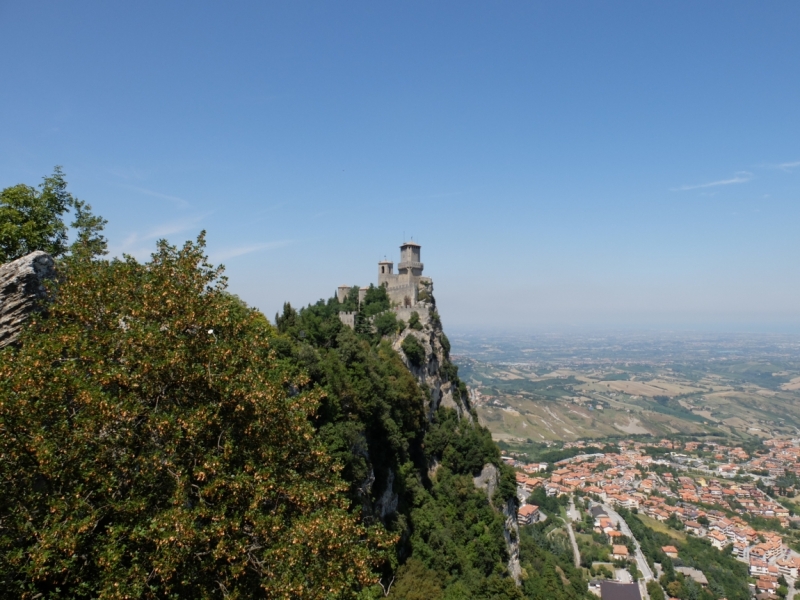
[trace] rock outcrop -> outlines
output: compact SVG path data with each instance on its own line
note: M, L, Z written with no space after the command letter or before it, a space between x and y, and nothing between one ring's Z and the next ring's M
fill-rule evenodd
M473 421L468 394L462 394L448 375L444 367L450 363L448 352L443 341L444 335L435 304L435 300L431 293L429 301L420 303L411 310L419 314L421 329L417 330L408 327L393 341L393 347L403 360L411 373L417 378L418 382L430 391L430 403L427 409L427 416L430 421L440 405L456 410L460 417ZM420 366L416 366L409 361L402 349L402 344L407 336L416 337L425 350L425 359Z
M32 311L36 310L38 303L47 296L44 281L55 276L54 259L43 251L36 251L16 260L0 266L0 349L16 341L24 323Z
M507 565L508 571L518 585L520 584L521 568L519 557L519 533L517 517L517 507L513 498L506 502L504 506L494 508L500 510L505 517L504 530L504 536L509 557ZM488 463L483 468L479 476L472 478L476 488L485 489L490 502L499 483L499 472L495 465Z
M468 393L459 388L449 373L455 373L455 369L450 363L449 350L436 309L435 300L429 287L430 293L429 300L418 304L413 310L419 314L421 329L406 328L393 342L393 348L401 356L410 372L415 376L420 384L428 389L430 394L430 401L427 412L429 422L440 405L456 410L461 418L474 422ZM520 586L521 568L519 557L519 535L516 499L512 498L500 506L493 507L505 517L504 536L509 557L507 568L516 583ZM490 503L499 484L500 474L498 468L489 462L483 468L481 474L473 479L476 488L485 490ZM414 336L425 350L425 358L419 366L414 365L405 354L402 348L403 341L409 336ZM429 476L434 476L439 464L435 463L429 466Z

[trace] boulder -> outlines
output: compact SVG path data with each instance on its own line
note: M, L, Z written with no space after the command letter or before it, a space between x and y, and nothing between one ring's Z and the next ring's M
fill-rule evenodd
M23 257L0 266L0 349L14 342L18 337L24 322L32 311L36 309L39 302L47 296L44 281L55 276L54 260L50 255L42 251L35 251Z

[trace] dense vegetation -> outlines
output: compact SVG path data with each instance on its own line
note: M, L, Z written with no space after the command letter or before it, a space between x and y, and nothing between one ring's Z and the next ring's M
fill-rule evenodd
M655 531L648 527L633 513L624 509L618 509L619 514L625 519L651 567L656 562L661 563L664 572L659 581L669 595L684 600L712 600L722 598L733 600L745 600L749 599L747 565L737 560L731 553L731 547L721 551L713 547L708 540L688 536L685 541L678 541L664 533ZM702 588L692 580L675 571L673 566L689 566L702 570L709 582L708 588ZM677 564L662 551L662 547L668 545L675 546L678 550L679 558Z
M357 286L342 304L335 297L298 310L286 304L274 324L227 292L221 271L204 260L204 236L179 248L160 242L150 262L104 258L103 220L67 193L63 174L58 170L38 191L22 186L2 191L0 209L3 257L8 259L41 248L59 257L59 281L51 283L51 302L29 322L18 343L0 352L0 596L26 598L362 598L490 599L577 598L586 593L585 581L571 565L563 540L538 527L521 532L522 586L509 577L504 508L515 509L515 481L486 429L448 409L439 409L428 421L429 391L419 385L387 340L407 326L388 313L386 289L371 287L359 307ZM488 462L496 466L499 476L493 496L475 487L472 480ZM450 343L442 336L445 355L441 373L462 399L467 392L448 356ZM68 247L63 215L72 210L77 240ZM339 310L357 311L355 330L341 325ZM29 223L23 237L10 225ZM423 330L421 321L412 318L411 329ZM441 327L435 310L432 327Z
M281 365L269 343L273 329L257 312L247 309L225 292L218 271L203 263L202 239L179 250L162 243L149 264L133 261L72 261L46 316L30 324L19 347L0 353L0 454L1 567L5 596L30 597L40 592L50 598L113 597L216 597L226 590L246 598L256 594L319 597L356 590L374 579L372 569L384 561L380 547L394 541L379 525L366 529L349 509L338 467L310 423L322 396L304 377Z
M520 528L520 556L525 578L523 585L523 590L528 598L535 599L570 600L593 597L588 591L587 584L582 571L574 566L572 561L573 555L567 535L553 535L556 531L552 524L541 523ZM557 533L564 533L559 529Z

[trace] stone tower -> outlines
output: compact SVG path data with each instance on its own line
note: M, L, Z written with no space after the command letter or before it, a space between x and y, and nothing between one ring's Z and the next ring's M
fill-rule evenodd
M421 277L424 266L420 259L421 246L412 241L404 243L400 248L401 252L401 261L398 266L399 275L409 278L414 277Z
M403 243L400 248L401 254L401 261L398 266L398 274L393 273L393 262L388 260L378 262L378 284L385 286L390 299L393 305L403 307L414 307L418 301L420 283L430 284L430 280L422 276L424 266L421 260L421 246L412 241Z
M389 260L383 260L378 263L378 285L388 285L391 280L395 277L393 270L394 263Z
M418 316L427 318L430 308L433 289L433 281L428 277L423 276L424 265L421 261L421 246L412 241L400 245L401 260L398 266L398 273L394 272L394 262L387 259L378 262L378 285L385 287L393 310L401 319L408 321L412 313L416 312ZM339 312L341 321L352 328L355 323L355 312ZM337 296L340 302L344 302L351 290L350 286L342 285L337 290ZM358 289L359 305L364 301L368 288L364 287Z

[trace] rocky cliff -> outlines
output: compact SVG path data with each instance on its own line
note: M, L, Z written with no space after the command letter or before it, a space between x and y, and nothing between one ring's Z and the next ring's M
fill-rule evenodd
M44 281L54 277L55 273L53 257L41 251L36 251L0 267L0 349L14 342L18 338L22 325L32 311L36 310L38 301L42 300L46 294Z
M517 507L515 501L512 499L505 502L502 507L494 507L502 512L505 517L504 530L504 535L509 558L507 565L508 571L519 586L521 576L519 532L517 517ZM480 475L473 479L476 488L485 489L491 503L495 491L499 483L500 474L494 464L488 463L484 467Z
M430 401L427 412L428 421L440 406L456 410L460 417L473 421L472 409L466 387L460 387L455 368L449 360L450 345L443 331L441 322L436 308L435 299L431 293L428 301L419 303L417 313L420 319L420 329L407 327L392 344L418 382L430 392ZM425 360L418 366L414 365L402 350L403 341L409 336L413 336L420 342L425 351Z
M449 357L450 343L443 331L440 319L436 308L435 299L431 292L429 300L419 305L420 329L407 327L392 344L418 382L430 392L430 400L427 412L429 422L440 406L454 409L461 418L474 422L474 416L466 386L457 378L457 370L451 362ZM519 556L519 532L517 518L517 505L515 499L510 499L501 506L493 506L505 516L504 536L509 557L507 565L508 571L518 585L520 584L521 567ZM495 490L499 484L500 474L496 466L488 462L483 468L481 474L473 479L476 488L486 490L488 499L492 503ZM403 341L409 336L413 336L420 342L425 351L425 358L418 367L403 352ZM439 464L431 464L429 468L429 474L434 474Z

